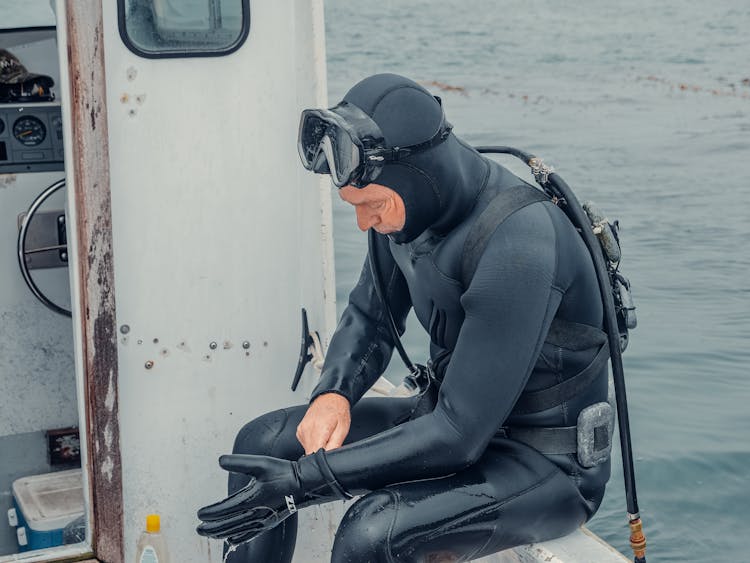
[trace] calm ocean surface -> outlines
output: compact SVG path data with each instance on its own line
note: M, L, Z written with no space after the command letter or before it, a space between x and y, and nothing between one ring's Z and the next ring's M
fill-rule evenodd
M633 283L639 322L625 357L639 502L649 544L648 561L747 562L750 525L750 297L750 202L750 4L745 0L716 2L636 0L628 3L539 1L435 0L361 2L326 0L329 97L332 105L358 80L372 73L388 71L408 75L443 97L447 115L458 134L474 144L510 144L547 158L583 199L593 199L621 224L624 253L622 267ZM366 248L366 237L356 229L352 210L336 198L334 205L339 311L358 275ZM629 553L622 474L618 455L606 499L589 527L624 553ZM426 354L426 336L413 319L405 341L412 357ZM518 174L527 174L514 160L503 160ZM404 375L395 355L390 375Z

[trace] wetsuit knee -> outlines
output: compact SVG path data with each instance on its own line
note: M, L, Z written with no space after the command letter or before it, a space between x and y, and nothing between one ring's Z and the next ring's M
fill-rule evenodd
M366 561L373 563L387 562L393 560L390 551L390 534L393 528L397 514L398 506L398 498L395 493L387 490L377 490L363 497L349 508L342 520L335 537L332 552L331 563L352 563Z
M238 433L234 442L233 453L238 454L267 455L265 456L284 457L277 451L280 442L279 438L286 428L288 420L288 414L286 408L267 413L247 423Z

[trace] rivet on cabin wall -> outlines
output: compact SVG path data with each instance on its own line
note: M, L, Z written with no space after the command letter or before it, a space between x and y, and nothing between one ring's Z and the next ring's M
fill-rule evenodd
M250 344L249 341L244 341L242 344L243 349L247 350L248 349L250 348Z
M216 350L218 346L216 342L212 342L209 344L209 348L212 350Z
M127 334L130 332L130 328L129 325L125 324L122 324L120 328L120 332L123 334Z
M159 339L158 338L154 338L153 341L154 345L155 344L159 343Z
M146 94L139 94L141 95L136 95L135 99L137 104L139 105L143 105L145 101L146 98Z
M145 362L145 368L148 370L152 369L154 365L154 362L150 360L149 360Z
M135 108L131 108L128 112L128 115L131 117L135 117L137 113L137 111Z
M134 81L137 76L137 70L135 67L131 66L126 71L126 75L128 80L132 82L133 81Z
M138 345L141 345L143 343L142 339L138 339L137 342Z

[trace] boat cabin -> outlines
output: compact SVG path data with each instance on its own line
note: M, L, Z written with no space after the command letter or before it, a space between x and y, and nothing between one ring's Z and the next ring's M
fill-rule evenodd
M230 0L75 2L38 0L0 5L0 230L0 413L0 562L77 560L89 555L111 563L132 560L147 513L159 513L173 561L220 561L222 546L195 535L196 509L224 495L226 476L216 457L231 450L234 435L245 422L270 409L306 400L315 372L308 366L296 393L290 388L300 351L300 310L305 307L311 328L325 341L335 322L329 183L297 166L296 131L300 109L326 104L323 2L279 3ZM312 517L325 519L331 510L323 508ZM329 533L315 540L324 546Z

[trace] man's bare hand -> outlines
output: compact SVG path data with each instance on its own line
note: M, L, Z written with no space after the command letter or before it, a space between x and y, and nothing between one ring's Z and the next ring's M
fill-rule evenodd
M340 447L348 434L351 422L349 401L344 397L335 393L328 393L318 396L309 407L304 417L297 428L296 436L304 448L306 454L311 454L321 448L331 450Z

